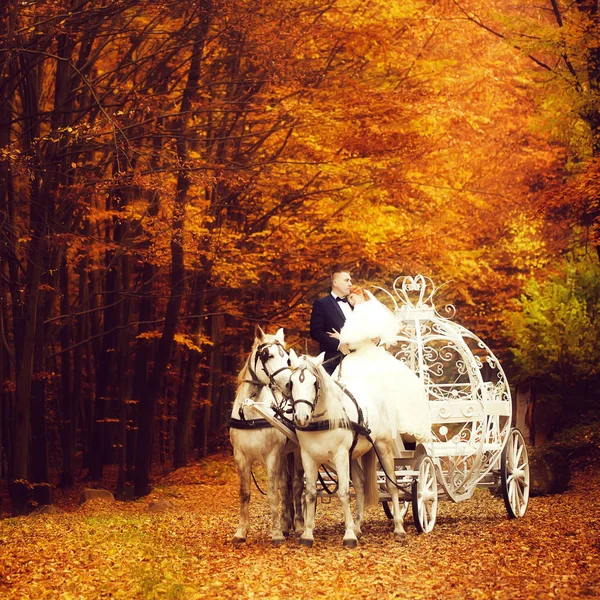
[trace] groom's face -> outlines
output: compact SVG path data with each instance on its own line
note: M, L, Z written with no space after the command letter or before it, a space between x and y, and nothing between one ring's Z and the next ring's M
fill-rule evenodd
M332 291L337 295L341 297L345 297L349 294L352 283L351 277L349 273L345 272L340 272L335 275L333 279Z

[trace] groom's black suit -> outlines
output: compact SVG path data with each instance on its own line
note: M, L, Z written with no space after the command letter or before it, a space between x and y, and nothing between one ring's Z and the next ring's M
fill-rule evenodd
M344 355L338 350L339 340L329 336L328 332L335 330L339 332L345 323L346 318L337 300L329 293L327 296L316 300L313 304L310 323L310 334L312 338L319 342L320 348L320 352L325 352L325 360L330 361L323 365L325 369L331 375L340 362Z

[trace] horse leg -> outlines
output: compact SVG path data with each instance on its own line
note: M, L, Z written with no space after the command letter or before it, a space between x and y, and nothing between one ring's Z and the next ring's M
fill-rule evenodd
M304 466L306 477L306 484L304 492L304 502L306 510L304 517L304 529L300 540L300 544L308 547L312 547L314 540L314 533L317 491L316 484L318 473L318 467L312 458L308 453L302 452L302 463Z
M250 487L251 465L244 453L237 449L234 449L234 456L239 479L240 515L239 526L234 536L232 541L234 545L239 545L246 542L249 520Z
M273 545L280 545L285 539L280 526L279 503L279 492L281 485L282 458L279 449L275 449L266 457L266 462L268 482L267 493L272 519L272 527L271 536Z
M351 477L356 495L356 502L354 524L354 531L357 538L359 540L362 534L361 528L364 522L364 509L365 505L364 482L364 473L362 467L357 460L352 460L351 465Z
M301 452L297 448L293 453L292 489L293 491L294 517L294 531L301 533L304 529L304 508L302 498L304 487L304 470L302 464Z
M344 547L354 548L357 544L357 538L354 529L354 521L352 517L350 502L350 472L349 474L350 460L349 455L345 448L342 448L334 458L335 469L338 477L338 496L342 505L345 523L345 530L343 542Z
M294 508L292 490L292 477L293 463L292 454L282 455L280 462L280 491L282 506L282 510L280 526L284 536L288 536L292 528Z
M398 541L404 541L406 537L406 532L404 528L399 501L399 494L398 489L395 484L395 469L393 454L389 444L382 443L376 444L382 468L387 475L386 480L387 489L391 497L393 509L394 533L394 538ZM388 476L394 480L393 482L389 480Z

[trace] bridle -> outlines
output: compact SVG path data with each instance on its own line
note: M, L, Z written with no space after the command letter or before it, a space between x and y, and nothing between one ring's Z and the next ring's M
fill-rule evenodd
M275 379L277 375L286 370L292 370L290 364L290 360L288 355L287 365L278 369L271 373L266 366L271 357L270 353L270 349L273 345L277 347L279 354L282 358L286 355L286 351L283 345L277 340L273 341L263 343L257 346L254 357L253 366L249 364L249 369L252 379L246 382L262 387L268 385L273 392L275 387L283 394L284 398L287 398L286 390L279 385ZM257 374L259 367L259 361L263 373L267 376L269 383L267 384L260 380Z
M254 352L254 357L253 364L249 363L248 368L252 379L243 380L247 383L260 388L268 387L275 401L271 408L283 414L287 412L292 412L291 408L286 410L285 406L289 398L286 387L282 388L275 379L278 374L286 370L292 370L290 364L290 360L288 355L287 365L271 373L267 368L267 364L271 357L269 349L273 346L277 347L279 354L282 358L286 355L286 351L283 345L277 340L269 342L265 342L257 346ZM270 426L265 419L253 419L251 428ZM243 412L243 408L241 406L239 410L240 419L230 419L230 423L235 421L235 426L239 428L242 422L246 422ZM260 368L267 377L270 383L266 383L258 377L257 372ZM276 388L281 394L281 398L277 399ZM254 398L259 394L256 391L250 398Z
M313 415L320 396L320 386L318 378L315 377L314 387L315 391L314 401L312 403L310 400L302 398L294 399L291 382L290 378L289 389L289 396L292 405L292 409L294 412L297 405L302 403L307 404L310 408L311 418L322 416L324 413L317 415ZM298 380L301 384L305 379L305 372L308 367L302 367L292 371L292 374L299 370Z

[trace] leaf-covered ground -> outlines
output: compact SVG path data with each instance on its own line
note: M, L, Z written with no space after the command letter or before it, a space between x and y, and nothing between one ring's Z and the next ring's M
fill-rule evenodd
M502 500L480 489L472 500L458 504L442 503L434 533L418 536L409 513L407 520L408 539L404 545L393 541L390 525L380 507L370 509L362 540L355 550L342 549L341 515L338 502L319 505L315 547L306 550L292 537L282 547L272 548L269 541L266 500L254 492L251 511L253 527L246 547L235 549L230 542L237 523L237 481L230 457L221 457L178 471L160 482L150 498L128 503L93 500L77 508L69 497L59 498L60 513L0 520L0 598L83 598L437 598L452 599L475 598L600 598L600 472L591 464L574 474L571 488L562 495L532 499L526 519L508 521ZM167 500L164 512L149 512L149 504L160 498Z

